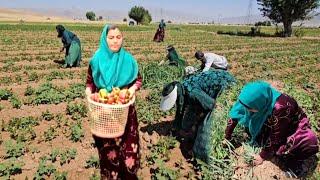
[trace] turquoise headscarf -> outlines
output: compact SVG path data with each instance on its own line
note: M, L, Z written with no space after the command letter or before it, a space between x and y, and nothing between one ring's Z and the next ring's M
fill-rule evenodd
M128 52L122 47L115 53L110 50L107 43L107 34L109 30L109 26L105 25L100 38L100 44L99 48L95 53L92 58L90 62L92 73L93 79L96 86L99 89L105 88L110 92L113 87L119 87L121 88L128 85L134 81L137 77L138 73L138 66L137 62L132 55Z
M250 83L246 84L241 91L237 101L233 106L230 112L230 117L235 120L236 120L242 125L249 128L250 133L252 138L250 142L251 144L255 142L255 140L261 129L264 123L272 113L275 104L277 99L281 94L280 92L273 88L267 83L262 81L257 81ZM245 106L249 107L249 108L258 110L259 111L254 113L249 111Z

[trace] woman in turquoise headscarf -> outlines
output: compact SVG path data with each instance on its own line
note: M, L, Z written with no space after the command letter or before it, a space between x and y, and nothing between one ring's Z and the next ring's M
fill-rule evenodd
M264 159L269 159L274 156L278 157L288 164L299 168L299 162L318 152L317 138L314 132L312 132L310 123L306 115L293 98L276 90L267 83L262 81L248 83L248 84L244 86L236 102L233 106L230 112L230 117L226 130L226 139L230 140L233 130L238 123L247 128L251 137L250 143L262 146L262 150L259 155L255 155L254 165L262 164Z
M110 92L113 87L125 88L129 88L130 94L132 95L141 87L142 83L141 77L138 73L138 65L133 56L122 47L123 36L118 27L106 25L103 30L100 39L100 45L98 50L96 51L89 64L89 66L86 87L86 93L89 97L90 93L97 92L103 88ZM136 173L139 168L139 145L138 124L135 107L132 104L129 109L129 113L125 131L122 136L115 138L103 138L93 135L99 154L101 174L102 179L137 179Z

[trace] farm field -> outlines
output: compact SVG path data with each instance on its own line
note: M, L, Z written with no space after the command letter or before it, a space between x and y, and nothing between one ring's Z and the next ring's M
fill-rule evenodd
M250 166L252 152L257 150L243 143L243 138L235 137L237 146L226 148L221 145L228 118L228 112L236 98L242 85L248 81L260 79L267 81L282 91L294 97L306 112L319 139L320 135L320 29L303 29L304 36L288 38L220 35L217 31L249 31L250 27L240 26L172 25L168 23L164 43L156 43L152 41L157 25L143 26L133 26L119 25L125 36L124 46L138 60L143 82L142 88L137 95L136 105L140 129L141 161L141 168L138 173L141 179L241 179L249 178L268 179L287 179L283 172L271 162L267 162L257 167ZM64 59L64 53L58 53L62 45L57 36L54 23L27 23L21 24L0 22L0 178L8 179L99 179L98 156L90 131L88 113L84 90L89 60L98 47L102 24L64 24L66 28L77 34L81 41L83 61L80 68L64 69L57 61ZM182 145L170 132L174 111L164 113L159 111L160 96L163 85L172 81L180 79L181 72L174 67L158 66L159 62L166 57L166 46L173 44L178 53L192 65L197 63L193 57L196 50L208 51L223 55L227 58L231 66L230 72L235 76L238 82L233 88L223 93L218 102L213 118L216 128L212 130L213 141L212 154L213 163L207 166L185 158ZM310 179L320 179L320 164L311 159L312 169L306 177ZM271 27L262 27L262 33L273 35L275 29ZM237 127L235 134L242 134L243 130Z

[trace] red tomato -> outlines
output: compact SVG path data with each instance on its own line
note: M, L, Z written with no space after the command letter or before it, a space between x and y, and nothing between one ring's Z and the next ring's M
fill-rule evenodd
M115 103L115 99L112 97L110 97L109 99L108 97L107 104L111 104Z
M126 104L126 99L124 98L120 98L119 101L120 102L123 104Z

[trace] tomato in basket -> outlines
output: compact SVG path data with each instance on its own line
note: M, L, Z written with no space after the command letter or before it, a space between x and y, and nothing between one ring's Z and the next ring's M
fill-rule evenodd
M127 88L121 90L120 88L116 87L114 88L113 88L111 92L109 92L105 89L101 89L100 88L99 93L94 94L91 98L96 102L107 104L125 104L129 103L130 99L130 93L128 89L125 89Z

